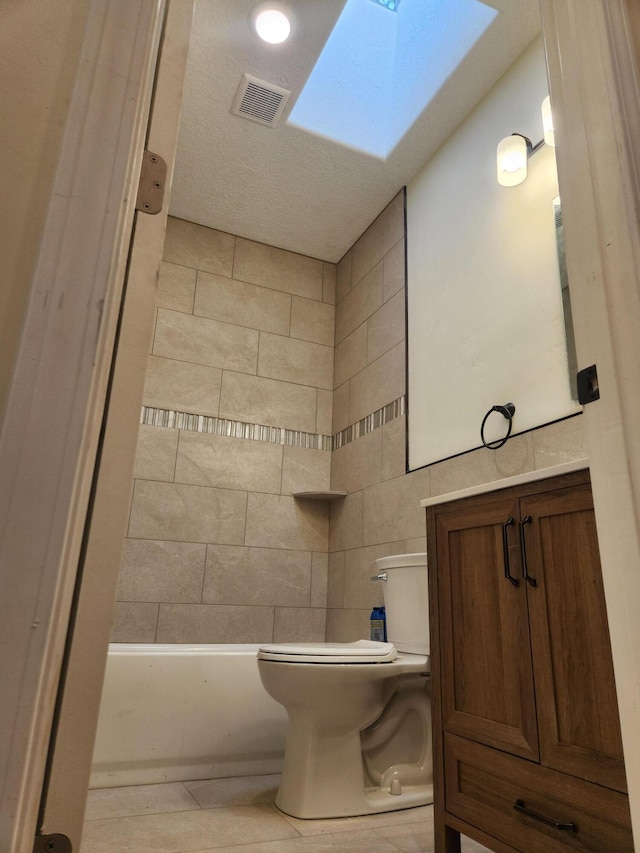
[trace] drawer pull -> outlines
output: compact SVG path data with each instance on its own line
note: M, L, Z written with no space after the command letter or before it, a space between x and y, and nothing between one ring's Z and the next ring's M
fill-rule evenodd
M521 799L517 799L513 806L514 809L534 819L558 830L577 832L577 828L576 824L571 822L563 823L559 822L526 808L524 801Z
M507 521L502 524L502 539L503 549L504 571L505 578L515 587L519 587L519 580L515 578L511 575L510 568L508 542L508 527L509 527L515 524L513 517L509 517Z

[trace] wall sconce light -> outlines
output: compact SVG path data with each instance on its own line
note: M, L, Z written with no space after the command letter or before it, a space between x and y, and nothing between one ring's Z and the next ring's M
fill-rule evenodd
M544 144L555 145L550 103L550 99L547 95L541 107L544 132L544 138L534 145L529 138L521 134L515 133L501 140L497 147L497 180L500 185L510 187L515 186L523 182L527 176L527 160Z

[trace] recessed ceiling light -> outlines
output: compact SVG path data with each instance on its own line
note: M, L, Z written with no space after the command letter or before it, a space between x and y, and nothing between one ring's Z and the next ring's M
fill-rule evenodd
M271 44L278 44L282 43L289 37L291 30L291 25L286 8L276 3L267 2L261 4L254 9L252 13L252 17L253 25L259 37L263 40Z

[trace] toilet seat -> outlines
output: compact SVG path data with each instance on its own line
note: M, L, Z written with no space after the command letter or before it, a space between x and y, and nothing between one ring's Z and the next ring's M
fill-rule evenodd
M258 653L258 659L271 661L293 663L344 664L389 663L397 659L397 651L392 643L361 640L355 642L343 644L335 643L310 643L272 644L260 646Z

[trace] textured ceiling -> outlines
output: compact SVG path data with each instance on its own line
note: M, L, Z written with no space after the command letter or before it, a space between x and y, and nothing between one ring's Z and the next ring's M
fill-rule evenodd
M538 0L492 0L486 3L501 12L492 26L446 83L385 161L287 125L286 120L343 7L346 0L287 0L294 14L294 33L285 45L266 45L254 36L248 20L257 0L197 0L187 71L184 100L170 214L220 230L336 263L402 186L406 185L540 31ZM272 129L229 113L241 78L246 73L293 91L280 125Z

